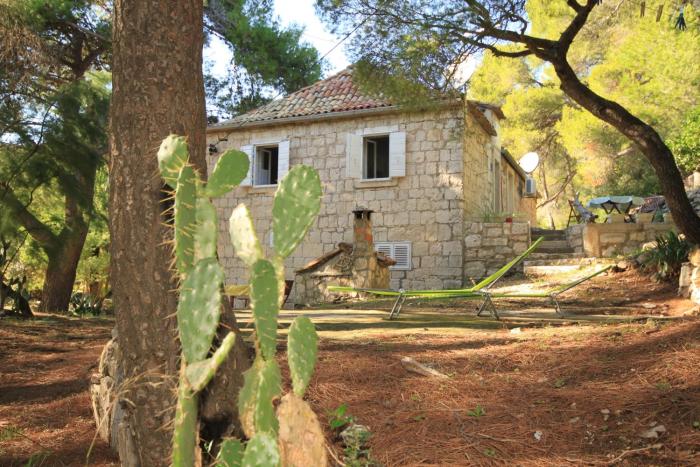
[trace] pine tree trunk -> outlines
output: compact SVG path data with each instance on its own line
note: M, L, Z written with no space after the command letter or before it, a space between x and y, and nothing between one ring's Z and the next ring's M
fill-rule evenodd
M202 68L203 24L203 0L115 0L113 28L113 94L111 105L110 212L111 256L111 280L124 378L132 381L124 396L125 420L135 452L120 454L123 463L135 458L141 465L150 467L169 464L179 348L174 317L176 302L174 274L170 268L172 248L166 243L171 235L162 215L163 186L157 170L156 152L162 139L170 133L186 135L189 142L191 159L201 171L205 171L205 131L206 125Z
M81 233L77 233L75 238L70 239L71 243L62 245L61 249L50 256L45 276L41 302L39 310L45 312L67 311L76 275L77 268L85 238L87 233L87 229Z
M659 180L661 188L676 225L690 242L700 245L700 218L694 210L686 194L682 178L672 153L660 136L652 127L633 115L618 103L605 99L591 90L580 81L566 60L551 60L554 68L561 82L560 87L571 98L594 115L614 127L632 141L640 150L650 162Z

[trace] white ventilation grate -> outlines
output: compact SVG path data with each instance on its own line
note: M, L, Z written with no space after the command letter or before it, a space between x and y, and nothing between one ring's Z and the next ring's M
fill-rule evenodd
M390 267L390 269L397 270L411 270L411 246L410 242L380 242L375 244L375 250L384 254L390 257L396 261L396 264Z

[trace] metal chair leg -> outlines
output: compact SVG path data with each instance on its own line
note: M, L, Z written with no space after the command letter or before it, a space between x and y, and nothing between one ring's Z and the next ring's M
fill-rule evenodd
M555 312L559 317L563 317L564 315L561 309L560 303L558 301L556 297L556 295L550 295L550 302L551 300L553 307L554 305Z
M390 321L398 316L401 310L403 304L405 300L405 296L403 294L399 294L394 304L390 313L389 317Z
M481 316L484 310L488 310L489 314L495 319L498 320L500 319L497 310L493 301L490 294L486 293L484 296L484 300L480 306L477 312L477 316Z

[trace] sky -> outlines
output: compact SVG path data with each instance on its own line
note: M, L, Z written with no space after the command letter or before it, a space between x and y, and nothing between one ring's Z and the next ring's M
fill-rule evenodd
M305 27L302 39L311 44L318 50L322 57L341 40L329 32L317 16L314 9L314 0L274 0L274 12L284 26L295 24ZM225 72L227 65L231 58L231 54L221 39L213 36L211 42L204 50L204 60L211 62L213 74L220 76ZM326 63L325 76L329 76L347 67L349 62L344 52L343 43L331 51L325 59Z

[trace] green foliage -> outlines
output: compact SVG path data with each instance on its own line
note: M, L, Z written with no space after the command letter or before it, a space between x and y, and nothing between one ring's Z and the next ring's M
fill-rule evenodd
M73 314L81 316L88 314L95 316L101 315L103 311L102 306L102 301L99 297L95 297L89 294L77 292L71 296L70 301L71 308L70 310Z
M678 276L682 264L688 261L688 255L692 247L690 243L674 232L670 231L664 235L656 237L656 246L653 248L644 252L643 256L643 265L645 269L653 271L656 277L662 280L669 280Z
M667 143L673 152L679 167L685 175L689 174L700 169L700 105L687 115L687 116L673 136Z
M177 467L195 465L198 422L198 395L214 376L218 367L225 361L235 342L235 334L229 333L210 357L213 339L219 324L221 309L221 293L224 288L224 274L216 256L217 214L208 196L222 195L236 186L247 172L248 161L234 151L225 153L227 160L218 162L208 183L202 182L188 163L187 145L182 137L170 136L164 141L158 156L161 175L175 190L175 249L176 265L182 279L177 310L178 329L182 346L182 362L173 440L173 465ZM284 285L283 263L279 254L270 261L264 258L246 207L242 205L234 210L229 221L231 239L237 253L251 269L250 291L255 329L257 357L251 368L244 373L244 384L238 398L239 414L245 433L250 439L245 446L239 440L229 439L223 442L217 461L219 466L248 465L279 465L280 453L277 444L279 425L274 403L281 395L281 374L276 360L277 328L281 289ZM320 206L321 188L317 173L308 167L299 166L292 169L281 182L273 205L273 228L289 238L279 244L281 251L287 255L297 246L314 220ZM317 338L313 324L307 318L297 317L290 331L290 365L295 393L302 395L312 374L317 352Z
M485 415L486 413L484 409L481 405L477 405L473 410L469 410L467 411L467 415L472 417L479 418Z
M340 430L346 426L352 424L355 420L353 416L347 414L347 404L343 403L334 410L329 413L329 424L330 428L334 431Z

